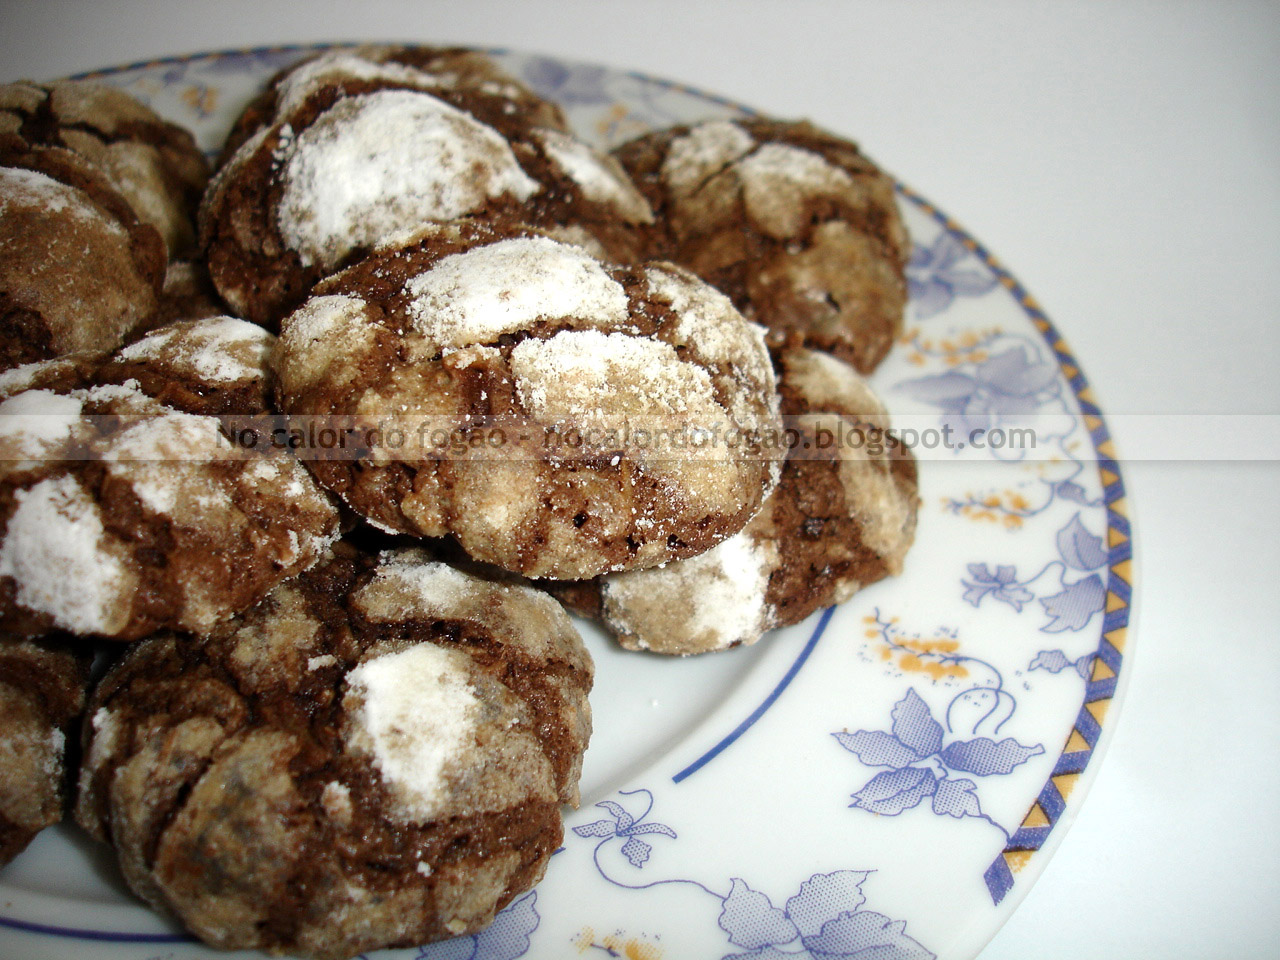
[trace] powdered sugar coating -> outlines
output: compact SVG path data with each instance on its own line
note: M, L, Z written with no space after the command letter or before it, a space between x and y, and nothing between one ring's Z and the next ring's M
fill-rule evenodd
M298 65L289 72L277 86L277 115L283 115L300 106L310 95L336 79L386 83L390 85L428 90L441 86L442 80L421 70L392 61L374 61L357 50L334 50L325 52Z
M52 215L65 214L82 220L95 222L102 228L118 235L124 235L125 231L118 222L105 216L91 201L85 192L56 180L42 173L22 168L0 167L0 215L7 213L11 206L36 209Z
M682 361L672 346L660 340L592 330L563 331L546 340L525 339L511 351L511 367L519 399L534 418L544 421L569 421L601 426L621 427L624 417L678 414L708 423L723 416L715 397L710 375L705 368Z
M557 130L541 129L534 135L548 156L561 172L579 186L586 198L613 207L624 220L633 223L652 223L655 217L647 202L615 159L599 152L572 135Z
M469 679L470 658L463 653L424 643L366 661L347 674L348 687L356 705L348 742L353 749L370 755L387 783L394 789L413 822L424 823L445 812L453 795L447 773L465 759L474 743L480 705Z
M677 315L674 336L677 341L693 345L706 360L732 370L749 381L764 384L772 383L773 373L765 343L765 331L756 323L744 322L729 298L683 269L667 264L650 264L645 267L645 280L653 298L668 304ZM757 401L757 397L741 398L731 412L738 417L747 415L747 406ZM772 398L772 409L776 412L776 400Z
M423 221L452 219L474 211L504 193L525 201L540 187L524 173L505 139L498 132L430 94L406 90L383 90L341 99L290 142L281 144L284 190L278 214L281 233L289 247L299 252L303 265L334 265L355 247L373 247L385 235Z
M456 432L463 445L419 442L377 444L356 469L346 459L312 463L316 476L378 527L426 537L454 536L471 556L525 575L577 579L691 555L740 530L776 481L777 468L758 439L777 418L775 381L763 341L738 312L695 279L679 275L690 288L678 306L648 285L644 268L609 263L520 224L486 224L465 220L425 228L398 247L386 247L316 285L309 301L284 321L276 357L281 408L292 417L335 414L368 419L430 417L431 432ZM560 443L576 427L604 428L585 448ZM709 327L722 321L736 332L714 334ZM701 311L698 318L681 318L680 305Z
M225 315L175 325L157 331L118 352L118 358L125 361L162 360L168 367L212 383L226 384L263 379L274 340L270 333L258 325Z
M70 441L79 425L82 403L79 398L61 395L47 390L28 390L11 397L0 404L0 450L6 460L13 459L32 460L44 457Z
M629 308L625 289L602 268L600 262L579 248L542 237L509 238L442 258L427 271L408 280L404 291L413 298L408 310L419 332L441 347L460 347L494 341L503 334L522 330L540 319L555 320L572 316L600 326L625 324Z
M315 563L338 533L338 511L300 462L269 449L247 452L225 440L219 416L189 412L156 399L142 387L139 378L196 407L224 381L198 377L196 369L261 382L271 334L241 321L222 318L179 323L136 350L42 365L16 379L57 384L55 389L22 390L0 405L0 578L10 582L12 600L0 608L0 628L30 635L52 628L129 640L165 625L201 633L263 595L274 583ZM251 391L222 398L232 413L263 413L260 394ZM119 374L122 363L138 375L119 382L100 382Z
M741 532L698 556L656 568L605 575L597 581L598 607L583 607L599 615L623 647L677 655L697 654L755 642L769 629L795 623L821 607L846 601L855 591L886 576L898 574L914 536L918 500L915 468L908 455L882 447L873 457L864 445L846 444L812 460L805 453L818 435L842 436L872 421L880 430L889 427L883 407L862 376L849 365L818 352L793 347L778 354L784 412L799 441L783 469L780 485Z
M119 599L130 590L133 580L120 558L105 547L103 523L99 508L73 476L64 475L44 480L27 489L15 492L16 506L0 546L0 577L13 578L19 604L44 612L62 629L83 633L109 632L120 627Z
M694 193L708 179L748 153L755 145L754 139L738 125L728 120L716 120L699 124L672 142L662 167L661 174L675 196L682 196Z
M675 654L708 652L754 641L775 623L766 598L769 576L778 560L776 545L758 540L745 530L690 559L646 570L613 574L604 578L601 588L602 615L628 648Z
M848 172L834 165L819 154L786 144L768 143L760 146L736 164L735 173L741 179L745 208L759 229L781 240L796 235L801 229L806 213L805 200L827 194L837 195L854 189L854 181Z

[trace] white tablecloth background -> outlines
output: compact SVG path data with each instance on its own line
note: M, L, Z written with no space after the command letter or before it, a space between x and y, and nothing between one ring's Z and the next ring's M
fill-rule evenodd
M803 116L856 139L891 172L942 207L992 250L1035 295L1071 345L1113 425L1120 455L1143 446L1139 414L1280 414L1280 4L1244 2L811 2L768 3L709 0L502 2L80 0L8 0L0 10L0 81L47 78L161 55L261 44L348 39L400 39L521 48L635 69L726 95L778 116ZM1276 443L1241 434L1228 450L1169 448L1170 461L1125 464L1137 542L1138 614L1127 703L1090 796L1043 877L981 958L1268 958L1280 956L1280 761L1271 751L1280 745L1280 472Z

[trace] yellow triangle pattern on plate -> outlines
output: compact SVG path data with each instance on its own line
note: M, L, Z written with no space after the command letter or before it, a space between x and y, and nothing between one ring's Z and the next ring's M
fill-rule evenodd
M1022 822L1022 827L1026 828L1045 827L1049 826L1050 822L1048 817L1038 802L1032 805L1032 807Z
M1071 734L1063 750L1064 753L1074 753L1091 750L1087 741L1078 729L1073 729Z
M1019 850L1015 851L1005 851L1003 856L1011 872L1017 873L1028 864L1034 851L1028 850Z
M1131 585L1133 581L1132 568L1132 561L1128 559L1112 565L1111 570L1118 578Z
M1080 776L1078 773L1067 773L1051 777L1051 780L1064 800L1067 798L1074 788Z
M1104 634L1104 640L1111 644L1118 652L1123 653L1126 637L1126 632L1125 628L1120 628Z

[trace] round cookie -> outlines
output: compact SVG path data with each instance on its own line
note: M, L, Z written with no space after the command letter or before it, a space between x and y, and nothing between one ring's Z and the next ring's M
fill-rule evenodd
M658 251L686 266L730 296L746 316L768 327L771 346L794 342L833 353L866 374L876 367L901 332L907 295L904 271L911 247L895 199L893 182L851 143L806 123L755 118L715 120L653 132L613 151L649 200L667 231Z
M115 348L155 313L166 267L163 244L156 231L138 220L129 206L98 171L72 153L57 147L6 156L0 168L0 370L78 351L105 351Z
M616 259L633 258L654 215L616 161L569 134L559 111L473 53L420 51L395 47L365 47L326 53L291 69L249 108L230 139L237 146L215 176L201 210L201 232L215 286L237 313L271 328L305 297L313 283L393 236L432 222L464 217L516 216Z
M275 356L281 409L304 431L309 423L354 423L376 431L371 446L310 463L319 480L381 529L428 537L453 536L471 557L529 576L577 580L613 570L650 566L699 553L743 527L776 481L777 467L758 438L778 427L775 382L761 330L741 317L724 296L671 263L623 267L595 260L582 249L517 226L504 229L464 221L429 228L404 246L388 247L318 285L309 299L284 321ZM700 447L685 441L695 435L719 438Z
M794 438L793 454L784 464L778 487L742 532L700 555L659 568L614 574L563 591L552 584L551 590L578 612L601 619L624 648L681 656L753 643L767 630L799 622L817 609L845 601L863 586L899 572L914 535L918 505L915 458L889 432L885 410L860 375L848 365L816 350L790 349L779 356L780 390L785 421Z
M197 644L165 633L136 644L98 687L87 715L77 819L90 833L113 844L131 889L217 948L260 950L339 959L386 946L412 946L482 929L506 903L538 882L562 838L561 802L576 803L579 766L590 732L591 662L569 619L552 599L521 584L489 581L431 561L414 549L362 555L343 542L325 563L275 589L262 603Z
M29 637L52 629L129 641L163 627L201 632L260 599L273 585L315 563L338 532L338 508L298 461L279 449L242 449L219 434L222 415L264 416L268 386L266 359L275 338L258 326L226 316L175 324L105 358L82 355L12 369L0 378L0 627Z
M430 75L441 89L475 90L482 88L502 98L493 102L506 114L519 114L535 126L568 131L567 119L559 106L542 98L502 69L485 53L467 48L414 45L360 44L348 47L337 47L308 57L280 71L244 109L229 132L219 162L219 166L262 127L270 124L284 101L296 103L335 83L347 91L365 80L408 79L411 84L420 83L421 78L403 67Z
M62 820L69 796L66 760L68 736L83 710L89 681L90 656L53 639L26 640L0 634L0 866L15 858L39 831Z
M189 131L165 120L127 92L108 85L82 80L66 80L43 84L20 82L0 86L0 152L55 147L72 151L100 170L131 206L140 220L157 230L171 256L188 256L195 251L195 212L208 179L208 164Z

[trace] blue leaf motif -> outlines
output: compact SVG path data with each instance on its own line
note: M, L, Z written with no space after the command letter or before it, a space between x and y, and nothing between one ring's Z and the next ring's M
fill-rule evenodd
M1016 611L1021 612L1023 605L1035 599L1034 594L1020 585L1013 585L998 590L994 595L996 599L1013 607Z
M964 270L954 270L946 273L946 280L955 294L966 296L979 296L992 290L998 282L994 276L984 272Z
M908 275L908 296L917 316L921 319L927 319L947 309L954 300L954 292L944 284L918 279L914 276Z
M652 834L657 833L672 838L677 838L676 832L671 828L665 824L654 822L648 823L637 823L628 830L628 834L633 836L645 834Z
M603 801L596 804L596 806L600 807L612 814L617 824L617 832L621 833L625 831L634 824L634 819L622 806L615 802L611 801Z
M803 944L813 957L846 960L931 960L935 956L915 940L905 934L905 921L894 921L874 911L862 911L840 916L827 922L817 936L804 938Z
M1063 592L1039 600L1051 619L1049 624L1041 628L1042 632L1055 633L1067 630L1077 631L1083 629L1094 614L1102 610L1105 598L1105 590L1098 574L1092 574L1087 578L1064 585Z
M1072 568L1084 572L1095 570L1105 565L1108 559L1107 552L1103 549L1101 538L1092 534L1086 529L1077 513L1069 524L1057 533L1056 540L1059 553L1065 563Z
M885 772L877 775L852 797L854 801L850 806L883 815L894 816L920 804L924 798L932 795L936 789L937 779L933 771L927 768L906 767L902 769Z
M842 747L855 755L864 765L890 767L895 769L907 766L919 758L916 753L893 736L883 731L863 731L854 733L838 732L832 735Z
M1061 650L1051 650L1049 651L1040 651L1029 666L1029 670L1042 669L1057 674L1073 663Z
M737 953L724 956L721 960L801 960L805 955L779 949L771 944L763 948L746 953Z
M971 740L952 742L941 752L941 760L951 769L983 776L1008 774L1016 767L1032 756L1042 754L1044 749L1042 745L1024 746L1010 737L997 742L988 738L976 738Z
M622 845L621 852L634 867L642 867L649 858L652 849L650 845L634 836L632 836Z
M754 950L773 945L789 943L799 937L799 932L783 911L775 907L766 895L753 890L741 879L733 878L729 895L725 898L718 925L729 935L729 939L734 945Z
M608 820L601 820L588 824L574 827L573 832L580 837L611 837L616 835L618 823Z
M855 911L866 902L861 886L869 875L867 871L842 870L827 874L817 874L801 885L799 892L786 903L786 914L803 936L813 936L819 933L824 923L830 918Z
M1058 496L1065 500L1081 505L1087 505L1086 495L1083 487L1073 481L1067 480L1057 484L1055 489Z
M1093 670L1093 664L1095 657L1091 654L1080 658L1075 662L1074 667L1077 674L1083 679L1087 681Z
M988 359L977 367L975 374L979 381L1002 394L1012 397L1031 397L1055 383L1058 373L1057 367L1051 364L1030 361L1025 350L1019 346L1011 348Z
M976 581L983 584L998 585L999 582L986 564L971 563L967 565L970 576Z
M569 64L550 58L532 58L524 66L523 75L526 82L538 93L564 104L588 104L608 102L611 98L604 89L605 73L603 68L587 64Z
M420 949L417 960L513 960L524 955L529 949L531 935L539 925L540 918L535 909L537 891L531 891L511 903L498 914L490 926L475 935L459 937L427 945Z
M930 247L917 244L913 247L906 271L910 296L914 310L922 320L941 312L951 305L956 295L979 296L994 288L997 281L991 273L980 270L958 269L954 266L968 255L968 249L948 231L942 231Z
M972 584L967 581L961 581L967 588L962 595L962 599L976 607L978 607L983 599L989 594L996 590L998 585L994 583L978 584Z
M907 380L900 385L913 399L940 407L951 412L959 412L964 409L969 400L978 389L978 382L972 377L955 371Z
M475 960L514 960L527 952L530 945L530 937L539 925L540 918L534 907L536 900L536 891L532 891L511 904L498 914L493 923L475 936L476 944Z
M909 688L904 698L894 705L891 715L892 721L891 731L894 738L915 752L918 758L922 759L938 752L941 747L943 732L942 726L933 719L927 705L913 689Z
M956 818L983 816L976 790L976 783L967 779L943 779L938 782L932 801L933 811L939 815L946 815Z

